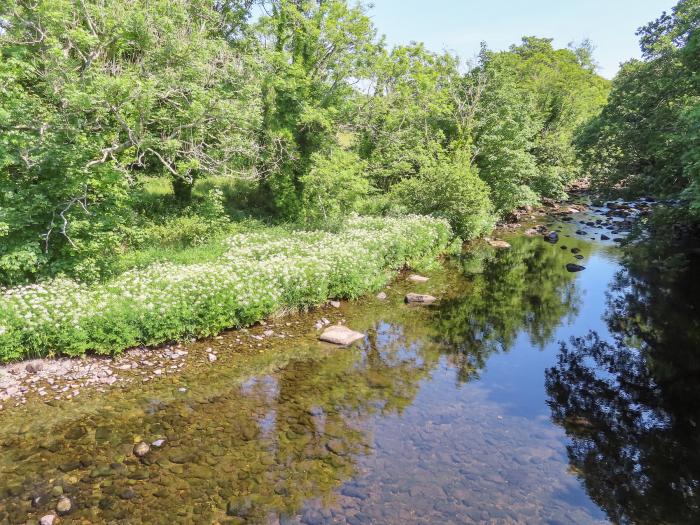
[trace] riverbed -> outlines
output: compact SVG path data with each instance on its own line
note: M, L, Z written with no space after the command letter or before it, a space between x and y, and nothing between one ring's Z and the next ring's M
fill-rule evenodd
M697 523L700 519L700 434L697 430L700 387L698 285L688 278L696 261L662 257L650 250L625 257L610 208L582 207L580 212L548 216L540 225L559 234L555 244L522 229L502 235L511 248L494 248L485 243L471 245L420 284L401 278L386 288L386 300L372 297L323 310L277 318L248 331L231 331L213 339L161 348L150 357L139 349L110 364L90 389L37 384L35 395L6 405L0 413L0 523L32 523L55 513L58 502L71 502L60 523L450 524L473 523ZM315 324L322 316L367 334L349 349L318 342ZM409 291L437 296L434 306L406 305L402 299ZM145 454L133 453L137 444L148 444ZM566 264L581 264L583 271L568 271Z

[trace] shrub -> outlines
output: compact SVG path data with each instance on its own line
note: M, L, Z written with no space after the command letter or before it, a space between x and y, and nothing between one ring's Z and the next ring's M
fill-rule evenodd
M338 223L351 212L356 210L357 205L368 193L370 188L368 180L363 174L363 163L356 154L348 151L334 150L330 155L314 154L311 160L311 167L308 173L301 178L303 189L302 195L303 207L303 219L306 224L314 225Z
M271 229L229 237L227 253L213 262L184 265L161 263L129 271L106 283L89 285L62 278L38 284L4 289L0 296L0 358L5 360L50 353L75 356L90 351L102 354L117 353L126 348L143 344L154 344L193 335L208 336L227 328L250 324L284 308L304 308L322 303L329 297L354 298L383 285L394 270L435 257L449 246L452 234L446 221L426 217L408 216L399 218L350 218L339 233L319 232L291 232L280 229Z
M425 168L417 177L406 179L393 187L390 196L391 201L413 213L428 214L448 220L457 235L466 241L488 232L493 226L494 220L487 186L464 162L443 160Z

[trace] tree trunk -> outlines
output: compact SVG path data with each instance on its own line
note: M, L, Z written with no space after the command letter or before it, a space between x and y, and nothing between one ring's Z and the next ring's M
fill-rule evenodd
M187 203L191 202L194 183L180 178L173 178L172 183L174 194L177 200L183 203Z

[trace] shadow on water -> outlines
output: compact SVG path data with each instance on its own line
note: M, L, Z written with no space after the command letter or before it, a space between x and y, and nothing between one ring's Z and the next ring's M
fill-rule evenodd
M546 386L553 420L565 429L570 441L567 447L569 461L591 497L607 514L610 520L617 523L698 523L700 519L700 356L700 318L698 311L700 296L700 281L694 276L700 268L700 259L689 250L691 257L678 259L655 251L652 241L629 250L624 267L610 283L605 318L610 334L606 336L593 332L562 344L556 365L546 371Z
M231 351L231 336L201 344L220 347L217 365L185 371L175 377L55 406L38 402L26 408L0 414L0 523L27 523L53 510L60 495L69 496L74 508L64 521L79 523L243 523L296 524L337 523L607 523L696 523L699 470L697 433L700 365L694 355L700 331L694 308L698 292L680 272L654 272L648 263L621 262L618 249L575 236L564 224L558 245L545 244L540 237L513 237L508 251L475 246L421 284L398 281L388 290L389 300L345 305L337 314L368 335L360 345L346 350L318 344L314 330L297 334L265 353ZM401 300L408 290L436 294L442 299L433 307L409 307ZM578 251L588 269L580 274L566 272L565 266ZM141 459L132 454L135 442L162 442ZM315 314L299 315L301 326L312 326ZM577 335L568 345L556 342ZM593 328L599 333L580 337Z

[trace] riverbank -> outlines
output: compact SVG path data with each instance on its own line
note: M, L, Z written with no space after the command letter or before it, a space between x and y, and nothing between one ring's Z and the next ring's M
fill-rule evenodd
M225 337L236 342L223 350L226 355L241 352L264 352L283 341L287 344L308 343L315 340L322 318L334 324L345 322L342 310L330 305L326 296L317 296L316 306L326 305L305 314L284 317L264 315L264 311L245 328L222 335L208 334L210 338L196 341L196 335L186 335L178 341L150 345L136 344L126 351L119 348L110 354L115 358L107 358L92 354L80 359L54 357L19 361L0 367L0 410L25 404L29 398L52 404L69 400L89 392L103 392L113 386L139 385L151 381L155 381L181 373L187 367L210 367L224 356L215 343ZM379 281L370 288L374 291L381 289L392 297L385 284L395 276L402 262L415 266L434 265L438 253L448 246L449 237L445 234L430 238L431 227L444 228L440 221L413 218L391 236L396 244L388 250L395 258L395 267L379 274ZM501 225L492 234L493 238L508 238L513 235L539 235L556 221L572 224L572 217L589 209L582 195L566 203L548 202L541 207L522 211L512 221ZM255 262L278 260L277 268L283 267L280 256L284 252L285 261L306 262L299 254L300 239L278 238L273 245L265 244L259 235L254 239L248 238L258 248L247 256ZM595 208L605 218L594 225L608 228L613 236L621 235L633 225L634 221L625 217L629 214L648 213L649 204L635 204L639 209L622 202L615 202L608 208ZM420 287L413 283L403 292L416 291L444 295L440 290L431 285ZM353 237L367 240L366 223L365 230L354 229ZM335 282L344 275L349 284L353 275L360 279L362 273L334 275ZM581 216L579 232L591 219ZM323 239L338 239L337 234L323 234ZM395 284L400 290L405 280L400 278ZM343 245L334 243L336 253ZM309 249L308 258L318 253ZM368 307L377 300L370 297ZM483 242L478 240L474 246L482 246ZM380 226L381 222L374 220L374 226ZM325 276L311 276L316 280ZM410 239L410 232L417 233ZM401 246L405 252L398 253ZM144 300L136 298L134 303ZM147 309L141 313L153 312Z
M125 349L217 334L224 329L247 326L286 310L303 309L322 304L329 299L355 298L378 289L402 268L434 265L437 257L452 247L453 235L446 221L421 216L407 216L399 218L350 218L340 232L265 231L235 235L228 239L228 250L214 262L186 265L156 264L126 272L108 283L88 285L65 279L3 290L0 314L0 358L5 361L45 356L116 355Z

